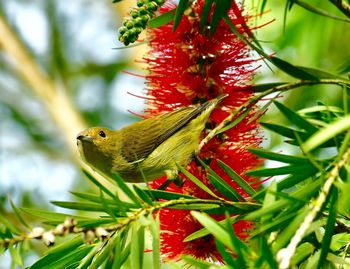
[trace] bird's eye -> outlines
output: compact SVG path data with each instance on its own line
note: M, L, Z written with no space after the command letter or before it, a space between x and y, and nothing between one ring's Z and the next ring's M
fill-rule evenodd
M101 130L100 132L99 130L99 136L105 138L106 136L105 132Z

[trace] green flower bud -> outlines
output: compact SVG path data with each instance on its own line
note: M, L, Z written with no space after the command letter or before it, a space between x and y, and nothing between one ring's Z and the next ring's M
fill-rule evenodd
M136 10L132 10L130 13L131 17L135 19L136 18L139 16L139 12Z
M141 7L147 2L144 0L138 0L137 2L137 6L140 7Z
M133 22L129 20L128 22L127 20L127 23L125 25L127 29L130 29L134 27L134 23Z
M127 30L127 28L123 26L124 27L120 27L119 30L119 32L122 36Z
M152 11L153 11L153 12L157 10L158 6L157 3L153 2L150 2L145 5L147 8L147 10Z

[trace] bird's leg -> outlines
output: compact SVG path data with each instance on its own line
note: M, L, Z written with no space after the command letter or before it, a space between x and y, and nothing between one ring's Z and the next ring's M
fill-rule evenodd
M180 188L182 187L185 181L178 175L177 174L176 178L173 179L173 181L176 186Z
M172 182L179 188L183 186L184 182L184 180L178 175L178 171L176 170L168 170L164 172L167 174L167 179L164 183L163 182L159 188L158 186L158 190L165 190Z

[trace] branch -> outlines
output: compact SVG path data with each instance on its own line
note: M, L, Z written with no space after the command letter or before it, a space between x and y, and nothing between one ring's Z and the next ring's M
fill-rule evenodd
M65 236L69 234L83 234L88 244L92 242L98 237L101 241L109 239L112 235L141 218L147 216L165 208L168 208L179 205L208 204L213 204L221 206L234 206L238 202L233 202L222 199L218 200L204 199L185 199L181 198L179 199L159 203L156 205L142 208L137 211L132 213L128 217L121 220L117 220L117 223L109 226L92 228L79 227L77 221L72 218L68 218L64 222L49 230L45 230L44 228L40 227L33 228L32 231L26 234L14 236L9 238L0 239L0 247L7 247L10 245L15 245L23 242L27 240L36 239L41 240L45 245L50 246L54 244L56 236Z
M212 130L210 132L200 143L198 147L197 152L199 152L203 147L205 145L213 138L218 134L227 128L227 126L242 115L249 110L259 101L266 96L276 92L284 92L303 86L309 86L321 84L330 84L350 87L350 81L339 79L319 79L321 80L309 81L301 81L294 83L289 83L274 87L259 94L254 96L235 110L217 126ZM243 117L237 121L234 126L229 126L232 128L245 118Z
M280 249L277 255L277 259L279 263L279 269L285 269L289 268L291 259L295 252L297 246L302 239L305 233L310 226L325 202L332 186L336 179L338 178L340 170L347 162L350 156L350 148L345 152L339 162L334 165L333 169L329 172L328 177L323 187L321 192L315 202L310 203L310 211L294 235L289 244L286 248Z
M330 2L334 5L344 14L348 17L350 18L350 6L346 1L342 0L330 0Z

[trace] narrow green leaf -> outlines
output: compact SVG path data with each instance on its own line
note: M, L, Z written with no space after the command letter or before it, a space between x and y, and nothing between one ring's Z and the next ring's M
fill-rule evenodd
M245 192L251 196L252 196L257 192L242 178L232 169L223 162L221 160L217 160L220 167L240 186Z
M256 230L252 231L249 235L250 238L259 237L264 234L274 232L272 231L277 231L285 229L286 225L290 223L290 221L294 218L297 213L298 212L292 212L291 214L280 216L282 217L277 217L272 220L269 221L271 222L265 222L265 224L259 226ZM272 216L272 213L268 215ZM266 216L262 216L262 218L264 217Z
M200 158L197 158L198 160L201 164L209 173L208 178L211 183L221 194L230 199L233 201L237 201L242 200L240 201L245 201L245 199L224 180L211 169L210 166L206 165Z
M208 174L208 178L210 182L215 188L217 190L224 196L232 201L237 201L241 200L244 201L246 200L242 197L243 199L238 198L241 197L234 189L223 180L221 178L221 180L217 177L213 176L212 174Z
M113 198L115 198L115 195L104 186L97 180L91 175L87 172L87 171L83 170L82 171L88 180L90 181L100 189L106 193L108 195Z
M231 240L231 241L235 248L235 253L237 254L237 258L236 258L238 265L237 269L238 268L247 268L247 266L245 258L249 255L251 251L250 250L245 243L242 242L236 235L233 229L233 225L232 218L230 218L229 214L226 213L226 217L225 222L227 232L228 230L229 238L227 239Z
M312 169L311 167L307 170L306 170L301 173L292 174L281 181L277 183L277 188L278 190L282 190L290 188L295 186L301 182L315 175L318 171L318 169L312 166Z
M270 56L261 49L261 46L256 38L252 35L249 36L249 38L246 37L239 32L237 28L231 20L227 14L226 13L223 17L223 19L228 26L229 26L231 31L242 41L253 49L263 57L268 60L272 62L270 59ZM251 43L249 39L250 37L254 42L256 44Z
M260 10L260 17L261 15L261 14L265 13L264 12L267 1L268 0L263 0L261 1Z
M288 200L278 200L272 205L267 208L262 208L250 213L243 217L246 220L255 220L262 217L263 215L276 212L279 211L290 203L290 201ZM313 196L318 191L320 187L322 182L321 179L317 179L305 186L306 187L301 188L290 195L294 198L299 199L307 199Z
M119 187L129 199L135 203L138 207L142 207L142 206L135 194L133 192L127 185L123 180L118 174L113 174L113 178L117 183Z
M19 210L15 205L11 199L9 199L10 203L11 206L16 216L22 225L30 230L31 230L31 227L25 220L22 216Z
M126 244L125 248L122 250L120 258L121 264L124 264L129 257L130 257L131 253L131 242L127 243L129 244ZM117 268L119 267L114 267Z
M274 83L270 83L258 84L250 86L251 89L256 92L263 92L270 89L283 85L288 84L285 82L272 82Z
M101 196L96 194L88 193L86 193L71 191L71 195L72 194L77 197L91 202L99 203L103 202L101 200ZM137 208L135 205L135 204L124 201L119 200L119 198L117 199L109 199L104 197L105 202L109 203L107 204L112 204L118 206L122 211L122 209L126 210L125 209Z
M66 214L62 213L52 212L44 210L37 209L31 208L21 208L22 211L30 215L41 218L42 219L55 221L62 222L66 219L69 218L80 219L83 217L74 216L70 214Z
M350 129L350 115L347 115L334 122L330 124L329 123L327 127L321 129L310 137L307 141L305 141L302 147L304 151L309 152L321 145L327 141L333 138L339 134Z
M265 159L272 160L285 163L298 164L308 164L310 163L308 159L304 157L300 157L289 155L282 154L271 152L261 149L249 148L251 149L247 149L253 154Z
M299 0L293 0L293 2L294 2L298 5L313 13L326 17L337 20L345 22L350 23L350 21L349 19L340 17L332 14L322 9L312 5L306 2Z
M84 200L86 200L90 202L99 203L101 203L101 196L96 194L88 193L79 192L71 191L70 193L75 196ZM106 202L108 202L110 204L116 204L116 201L112 199L104 198Z
M256 121L263 116L271 105L273 101L273 98L272 98L266 102L263 106L259 106L254 114L254 115L251 116L247 122L246 125L249 125L255 121Z
M274 103L276 106L289 121L300 128L310 133L313 133L317 131L318 129L298 114L288 108L281 103L276 101L274 101Z
M318 171L316 168L311 169L302 173L298 173L290 175L285 178L277 183L277 190L281 191L282 190L294 187L301 182L315 175ZM253 200L260 200L266 192L266 189L260 190L257 194L252 197Z
M97 252L93 259L90 266L89 265L88 269L98 269L108 258L115 246L115 242L117 237L117 234L115 234L106 242L105 242L103 247L99 249L99 250L98 254Z
M213 264L209 262L196 259L195 257L188 255L182 255L181 258L187 263L193 266L195 267L193 268L208 269L213 268Z
M260 124L264 127L283 136L288 138L295 139L296 137L295 133L296 134L303 140L304 140L308 139L310 135L304 132L298 131L290 128L275 124L262 122Z
M82 245L74 249L69 253L65 255L60 256L56 259L49 263L46 263L40 262L39 266L38 264L40 260L36 263L29 267L31 269L45 269L64 268L68 268L68 266L77 265L80 261L82 259L88 254L93 247L92 245Z
M80 260L79 264L76 268L75 266L74 269L91 269L95 266L92 263L93 260L96 255L98 255L100 250L103 250L103 242L99 242L94 244L93 243L94 247L91 250L84 258Z
M189 0L180 0L176 9L176 13L175 14L173 28L172 27L173 32L175 31L180 22L185 11L189 5Z
M332 238L330 246L330 249L333 251L338 251L342 248L349 244L350 240L350 233L344 232L345 233L341 233L333 235Z
M215 32L218 25L223 16L227 15L227 13L230 8L231 4L231 0L227 0L223 1L219 0L215 0L215 4L211 20L210 29L210 35L212 36Z
M220 199L213 191L209 189L206 185L193 175L185 169L183 167L179 166L178 165L179 170L190 180L200 188L212 196L216 198Z
M245 266L241 266L233 257L232 253L228 253L223 243L222 244L219 240L215 240L216 245L225 263L225 265L234 268L246 268ZM240 256L238 255L237 255L238 257Z
M298 66L296 67L320 79L344 79L343 77L336 74L333 74L323 70L314 68L306 67L302 66ZM349 21L350 23L350 20Z
M268 190L265 196L263 201L262 208L267 208L271 205L276 201L276 197L274 193L272 193L277 191L277 185L275 180L271 182L271 183L267 190ZM261 217L261 223L263 224L269 222L273 216L272 214L267 214ZM261 226L260 227L256 230L260 230Z
M322 269L326 261L329 251L332 238L335 227L337 214L337 210L338 192L337 188L333 186L330 192L329 209L329 214L327 219L327 223L325 228L325 232L322 243L321 247L321 251L320 258L318 262L317 269Z
M338 73L340 74L344 74L350 72L350 57L347 57L347 58L343 60L343 62L337 69Z
M152 238L152 245L153 265L152 269L159 269L161 268L160 261L161 261L160 254L160 232L159 215L156 216L156 219L153 219L153 215L152 217L151 213L148 217L151 223L149 227L151 232Z
M130 254L130 249L131 249L130 245L130 241L126 246L126 240L128 237L128 229L124 229L117 234L114 252L114 258L112 268L121 268L122 264L126 261Z
M68 237L67 240L62 243L58 245L56 245L48 249L47 254L47 255L51 255L52 259L51 261L49 260L46 261L50 262L54 260L57 259L58 255L64 256L66 254L70 252L71 252L72 249L75 249L81 245L84 244L84 241L81 235L77 235L72 238Z
M310 164L308 165L290 165L274 168L261 168L253 170L246 172L247 175L259 177L264 177L280 175L294 174L301 173L308 170L313 170L314 168L315 167Z
M156 17L152 19L148 22L148 27L151 28L158 28L164 25L165 25L173 20L176 12L176 8L173 9Z
M143 201L149 205L153 205L153 203L150 197L148 196L149 192L148 193L144 190L143 190L136 185L133 185L134 190L140 198Z
M222 133L236 126L237 125L248 115L252 108L250 108L252 107L248 108L242 113L234 120L227 125L219 131L216 133L218 134Z
M15 225L8 221L5 217L0 214L0 223L2 223L11 233L16 234L20 234L20 232Z
M182 205L182 204L170 206L170 208L176 209L191 210L200 210L200 211L213 209L218 208L220 208L220 205L216 204L205 204L200 203L196 204L186 204Z
M146 189L144 192L149 193L151 197L152 197L155 199L174 200L182 198L188 199L192 199L196 197L194 197L189 195L176 193L167 191L159 190Z
M208 18L211 8L213 4L214 0L205 0L205 2L202 11L200 21L200 30L202 34L203 32L205 27L208 23Z
M51 203L57 206L65 208L78 210L87 211L95 211L106 212L106 209L105 209L103 204L90 203L84 202L74 202L56 201L51 201ZM110 208L114 210L119 210L117 209L119 208L114 205L110 205Z
M210 234L210 233L208 229L204 227L204 228L201 229L187 236L183 241L183 242L187 242L206 236ZM238 217L236 216L232 216L234 217L230 217L230 219L232 222L236 221ZM225 220L219 221L220 224L223 225L226 223L226 218Z
M317 250L316 248L316 252L312 253L314 254L310 256L307 260L305 264L303 269L305 268L306 269L315 269L317 265L317 263L319 259L321 250L319 249Z
M207 214L194 211L191 211L191 215L195 218L205 227L210 231L210 233L214 235L214 237L232 250L235 250L233 243L229 240L226 239L230 237L227 231L213 219L207 215Z
M291 76L299 79L306 80L317 80L319 79L315 76L291 64L286 61L274 56L270 57L271 62L275 65L280 69Z
M17 246L11 245L8 247L9 253L10 251L11 258L13 265L17 265L23 268L23 259L21 254L20 253L20 248Z
M332 253L328 253L327 257L327 261L328 261L332 264L338 265L344 267L339 267L342 269L344 268L348 269L350 266L350 260L347 258L342 257L338 255ZM327 262L326 264L328 265L329 263Z
M291 261L291 267L296 266L302 261L306 259L314 252L315 248L311 243L307 242L305 242L297 247L295 254L292 256Z
M260 260L261 258L262 263L265 262L269 265L268 268L275 269L279 268L278 267L273 253L269 244L264 236L263 236L259 238L261 253Z
M343 109L339 107L333 106L318 105L316 106L308 107L300 110L299 109L298 114L305 114L319 112L329 111L333 113L345 114Z
M207 214L214 215L218 214L221 215L226 213L224 212L227 212L233 214L246 214L254 211L262 207L261 206L261 205L257 203L241 202L233 202L230 204L222 205L216 208L212 209L207 209L206 212ZM186 208L187 207L183 208L186 209Z
M117 217L124 217L126 216L126 212L125 212L124 208L120 208L118 205L118 210L113 209L110 207L110 203L109 203L105 200L103 192L100 189L100 194L101 202L104 208L105 208L105 211L115 222Z
M287 245L290 241L299 227L301 223L302 223L308 212L308 209L304 207L299 210L298 211L298 206L294 205L289 209L293 209L291 213L285 216L280 217L281 221L283 219L287 219L288 217L286 216L290 216L294 214L294 217L284 226L279 235L275 240L273 246L273 250L276 252ZM302 204L299 208L303 206ZM290 202L289 205L290 207Z
M143 263L144 242L144 226L139 226L137 223L133 226L132 231L132 237L133 239L131 243L131 254L130 252L131 264L132 268L138 269L142 269Z

